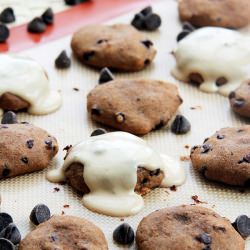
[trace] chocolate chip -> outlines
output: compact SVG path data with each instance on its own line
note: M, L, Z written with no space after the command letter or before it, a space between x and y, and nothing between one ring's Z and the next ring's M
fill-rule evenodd
M184 134L190 131L191 127L191 125L189 121L182 115L177 115L174 121L171 126L171 131L176 134Z
M114 77L111 71L106 67L104 68L100 71L100 74L98 83L101 84L114 80Z
M166 123L162 120L154 127L154 130L158 130L165 126Z
M42 15L41 17L45 24L49 25L53 24L54 18L54 14L52 8L48 8Z
M67 55L66 51L64 49L58 56L55 61L55 64L56 68L60 69L64 69L69 68L71 64L71 60L70 59Z
M0 238L0 250L15 250L15 248L14 244L10 241L6 239L2 238Z
M50 219L51 216L49 208L45 205L43 204L39 204L35 206L31 212L30 217L30 219L33 224L38 225Z
M219 77L216 81L216 86L220 87L221 86L225 85L228 81L227 80L225 77Z
M152 171L150 171L150 174L149 172L150 176L156 176L160 174L160 168L159 168L157 169L156 169Z
M40 17L38 17L34 18L29 24L28 22L28 32L33 33L42 33L44 32L46 28L46 24L44 22Z
M145 67L146 66L150 64L150 60L148 59L147 58L144 62Z
M17 121L17 117L15 113L11 111L7 111L9 112L4 113L3 118L2 116L1 124L14 124L18 123Z
M119 112L115 114L116 120L118 123L123 123L125 120L125 115L121 112Z
M89 2L91 0L65 0L65 4L67 5L71 5L69 6L80 4L85 2Z
M196 29L192 24L188 22L184 22L182 28L183 30L187 30L191 32L195 30Z
M153 43L149 40L148 40L141 41L142 44L149 49L152 45L153 47Z
M220 140L225 138L225 136L223 135L218 134L217 136L217 140L218 138Z
M201 149L201 153L207 153L211 148L211 146L207 144L203 144L205 145L202 145Z
M92 115L100 116L102 114L102 110L97 107L92 107L91 112Z
M234 223L232 223L233 226L236 230L242 237L246 237L250 236L250 218L248 216L244 215L241 215L237 217Z
M5 168L4 168L2 172L2 177L8 177L11 171L9 170L11 169Z
M12 218L9 214L5 213L0 213L0 231L1 231L5 228L11 223L13 222L13 219Z
M85 52L83 55L83 59L86 61L90 60L92 56L93 57L95 53L94 51L89 51L91 52Z
M10 7L8 7L4 9L0 14L0 21L4 23L10 23L15 21L15 17L14 10Z
M245 162L250 163L250 154L248 154L244 156L243 159Z
M145 16L146 16L152 13L153 11L151 6L148 6L146 7L140 11L141 14Z
M27 146L30 150L34 145L34 140L30 139L32 140L28 140L26 143Z
M177 42L181 41L183 39L191 33L189 30L182 30L177 36L176 41L177 39Z
M123 223L114 230L113 234L113 238L116 243L124 245L128 245L132 243L133 243L134 239L134 232L132 228L129 224L125 223Z
M189 82L194 85L198 86L204 82L204 80L202 76L200 75L202 74L196 73L192 73L190 74L189 75Z
M107 39L101 39L97 41L97 44L101 44L105 42L109 42L108 41Z
M145 16L141 13L137 13L134 17L131 23L131 25L135 27L135 28L139 30L143 30L145 28L144 25Z
M150 14L146 16L145 15L144 23L145 29L149 31L153 31L157 29L161 26L161 21L162 23L160 16L154 13Z
M3 229L0 233L0 238L4 238L9 240L10 241L15 245L20 243L21 239L21 235L20 232L14 223L10 223L8 226Z
M21 161L26 164L28 164L28 158L26 157L21 157Z
M246 101L242 98L238 98L240 99L235 99L233 102L233 106L236 108L240 108L240 107L244 106L245 102Z
M0 43L1 43L5 42L8 38L10 34L9 30L7 26L3 24L0 24Z
M101 135L107 133L107 131L105 129L99 128L97 129L96 129L92 132L90 136L96 136Z
M48 149L52 149L52 144L54 143L50 140L46 140L44 141L46 145L47 150Z
M212 239L210 235L206 233L203 233L196 237L197 240L206 245L208 245L212 243Z

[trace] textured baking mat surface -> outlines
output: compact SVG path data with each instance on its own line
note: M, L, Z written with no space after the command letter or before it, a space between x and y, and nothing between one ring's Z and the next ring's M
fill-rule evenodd
M51 164L51 167L41 172L31 174L6 180L0 182L0 191L2 198L1 211L10 213L19 227L23 237L34 228L29 222L29 213L37 203L46 203L51 210L52 214L62 214L73 215L89 219L101 228L105 234L111 250L120 248L112 242L112 233L115 227L122 223L123 218L114 218L93 213L81 205L81 197L74 193L68 185L57 185L48 182L45 177L48 170L62 165L64 153L63 148L69 144L74 144L89 137L92 130L99 126L89 119L86 110L86 95L98 82L99 72L80 65L76 60L72 58L72 68L62 71L54 69L54 59L64 48L70 53L70 36L21 53L35 59L44 66L50 77L52 88L60 90L63 97L63 105L60 110L55 113L45 116L31 116L23 113L18 115L20 121L27 121L48 130L52 134L56 136L60 145L59 153ZM146 34L154 43L158 50L154 64L145 70L138 73L122 74L115 74L116 78L144 78L159 79L171 82L177 85L184 100L179 112L183 114L191 121L192 129L187 135L177 136L173 134L167 129L163 129L144 136L145 140L157 150L178 159L182 156L188 156L190 151L186 147L202 143L204 139L222 127L243 125L250 122L237 117L230 110L227 98L214 94L208 94L200 92L195 88L176 81L171 77L170 72L176 62L170 53L176 46L176 36L181 29L181 25L178 20L177 5L174 0L166 0L154 5L154 10L162 16L163 24L159 31ZM208 203L203 205L212 208L221 215L227 217L233 221L239 214L246 214L250 217L250 191L241 192L239 188L232 188L206 181L193 171L188 160L181 162L187 173L187 182L175 192L165 189L158 189L145 196L145 208L135 216L123 219L132 225L135 231L140 220L149 213L157 209L176 205L193 203L191 196L198 195L199 199ZM110 23L129 23L135 13L131 13L111 21ZM246 243L246 249L250 249L250 239ZM58 192L54 191L55 186L59 188ZM71 205L65 209L64 205ZM72 89L77 87L79 91ZM130 248L135 249L134 245Z

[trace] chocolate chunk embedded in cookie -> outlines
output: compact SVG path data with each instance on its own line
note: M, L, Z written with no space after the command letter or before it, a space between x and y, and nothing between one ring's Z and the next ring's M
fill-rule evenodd
M229 220L218 215L212 210L199 206L183 205L159 210L152 213L145 217L139 224L136 235L136 241L139 250L187 250L191 249L196 250L222 249L225 250L244 250L244 241L240 235L236 231L231 224Z
M4 178L11 177L44 169L48 166L50 161L56 154L58 150L58 147L56 139L48 134L45 130L34 126L30 124L2 124L0 127L0 179Z
M96 121L117 129L135 134L146 134L155 128L166 125L168 122L176 112L179 106L182 102L182 100L179 96L177 87L171 84L159 81L151 80L134 80L125 79L121 80L115 80L96 87L88 94L87 101L87 107L92 119Z
M92 223L82 218L71 216L53 216L51 219L39 225L35 230L30 233L21 241L20 245L19 250L45 250L65 249L72 250L84 250L82 249L91 250L107 250L108 246L104 235L100 229Z
M74 34L71 43L72 50L78 59L85 64L98 68L108 67L112 69L123 71L139 71L146 67L154 59L156 52L151 41L150 46L145 45L144 41L148 41L144 34L137 31L133 26L120 24L111 26L103 25L93 25L84 27Z
M179 13L181 21L187 21L198 27L207 26L215 26L238 29L247 25L250 23L250 18L249 14L250 10L250 2L247 0L222 0L218 1L204 0L179 0Z
M212 136L205 140L204 144L200 146L196 146L192 148L191 155L191 159L193 168L203 174L204 177L210 180L221 182L232 185L243 186L248 185L250 178L250 126L248 125L242 127L236 128L224 128L218 131Z
M234 91L229 94L229 98L231 107L234 112L242 116L250 118L250 81L242 83L235 91Z

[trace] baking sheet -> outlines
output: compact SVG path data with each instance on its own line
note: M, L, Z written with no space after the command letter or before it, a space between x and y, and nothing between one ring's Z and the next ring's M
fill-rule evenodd
M23 237L34 228L29 222L29 213L37 203L44 203L50 207L52 214L59 214L63 212L68 215L73 215L89 219L101 228L105 234L109 244L109 249L123 249L112 242L112 232L123 220L131 225L136 230L138 224L142 218L154 210L166 207L183 204L193 204L191 196L198 195L200 200L207 202L204 206L210 207L223 216L227 217L233 221L239 214L246 214L250 217L250 190L243 192L237 188L232 188L206 181L193 171L188 160L181 163L185 169L188 177L186 183L175 192L165 189L158 189L145 196L145 208L135 216L127 218L114 218L93 213L81 205L81 198L69 186L56 185L47 181L45 176L49 168L40 172L0 181L0 191L2 198L1 211L11 213ZM167 129L156 131L144 136L145 140L160 152L166 153L173 157L178 158L189 155L190 150L185 147L187 145L191 146L202 143L204 139L222 127L233 126L239 126L245 124L249 124L249 120L242 119L231 112L227 98L214 94L206 94L191 86L178 82L171 77L170 72L176 62L170 52L176 47L176 36L181 29L181 25L178 20L177 3L173 0L166 0L153 5L155 12L160 14L163 20L163 24L159 31L146 34L154 43L158 50L154 64L145 70L137 73L129 73L115 74L116 78L144 78L159 79L174 83L178 86L184 101L179 111L191 121L192 131L186 135L174 135ZM89 119L86 110L86 95L97 83L99 75L98 71L83 66L73 59L71 68L63 71L54 69L54 60L64 48L70 53L70 36L26 51L19 54L30 56L43 65L48 72L51 82L52 88L60 90L63 97L63 105L60 110L55 113L45 116L33 116L22 113L18 115L19 120L29 122L48 130L52 134L57 137L60 147L59 152L50 168L58 167L62 165L64 155L63 148L69 144L74 144L89 137L93 129L100 126ZM113 20L108 23L129 23L135 12ZM246 243L246 249L250 249L250 238ZM54 191L55 186L59 188L58 192ZM135 250L135 244L130 248ZM70 208L63 208L67 204ZM79 91L72 90L77 87Z

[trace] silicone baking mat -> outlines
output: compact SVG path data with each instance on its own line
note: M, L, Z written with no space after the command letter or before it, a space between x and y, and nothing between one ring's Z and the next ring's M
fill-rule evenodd
M45 177L49 168L40 172L5 180L0 182L0 192L2 196L1 212L6 211L12 215L23 236L33 229L28 217L33 207L38 203L46 203L51 210L52 214L62 214L73 215L86 218L98 225L104 232L108 241L110 249L123 249L112 242L112 231L123 221L128 222L136 230L138 223L144 216L157 209L177 205L194 203L190 196L197 195L200 200L206 202L205 206L212 208L221 215L227 217L233 221L239 214L246 214L250 217L250 191L233 188L206 181L193 171L188 160L181 162L187 173L187 182L175 192L165 189L158 189L145 196L145 208L135 216L127 218L114 218L93 213L81 205L81 198L68 185L56 185L48 182ZM115 73L116 78L141 78L159 79L174 83L178 86L184 101L179 111L191 121L192 127L191 132L185 135L174 135L167 129L156 131L144 136L145 140L160 152L166 153L173 157L178 158L189 155L191 146L202 143L204 139L222 127L233 126L239 126L250 122L240 118L230 111L228 99L219 95L203 93L191 86L178 82L171 77L170 72L176 62L170 52L176 47L176 37L181 28L178 17L176 0L166 0L153 5L155 12L159 13L163 20L163 24L159 31L146 34L153 41L158 51L154 64L145 70L137 73L121 74ZM20 121L27 121L48 130L52 134L57 137L60 145L60 150L50 168L58 167L62 165L64 153L62 149L69 144L74 144L89 137L93 129L99 126L90 120L86 111L86 94L97 85L99 72L83 66L72 58L72 68L62 71L54 69L54 60L61 51L65 48L71 55L70 44L71 35L63 38L20 53L32 57L44 66L48 72L52 87L61 91L63 98L63 105L60 110L55 113L45 116L31 116L23 113L18 115ZM110 23L129 23L136 11L108 22ZM246 249L250 249L249 239L246 243ZM55 187L59 187L59 191L55 191ZM69 205L69 208L64 208L64 205ZM130 248L135 249L135 244ZM77 87L79 91L72 89Z

